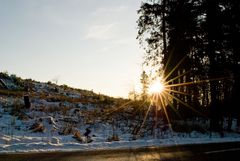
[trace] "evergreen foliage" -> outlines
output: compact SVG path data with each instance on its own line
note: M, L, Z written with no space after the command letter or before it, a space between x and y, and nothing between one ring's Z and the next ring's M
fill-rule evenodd
M240 63L240 48L239 44L240 40L240 2L236 0L150 0L145 0L138 11L139 17L137 21L138 27L138 34L137 38L147 53L144 61L146 65L157 69L158 72L164 69L165 75L170 75L169 79L177 77L182 74L186 79L181 78L171 81L170 84L189 82L197 82L203 80L210 80L202 83L195 84L187 86L184 92L188 94L187 97L176 94L173 95L186 103L194 107L194 109L209 117L211 121L211 129L217 131L221 130L221 121L223 117L229 117L230 122L233 117L240 119L240 110L237 108L239 103ZM172 105L185 119L199 116L197 113L193 113L188 109L176 101ZM175 87L175 90L182 91L184 87ZM231 121L228 125L231 126Z

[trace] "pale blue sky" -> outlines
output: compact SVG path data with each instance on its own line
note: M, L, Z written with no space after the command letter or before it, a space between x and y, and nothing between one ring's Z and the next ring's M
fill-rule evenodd
M65 84L77 88L86 89L114 96L121 96L126 97L135 84L138 80L141 72L142 52L136 39L137 31L136 26L137 14L136 10L140 7L140 0L0 0L0 71L7 71L11 74L15 74L24 78L31 78L35 80L46 82L58 78L58 84Z

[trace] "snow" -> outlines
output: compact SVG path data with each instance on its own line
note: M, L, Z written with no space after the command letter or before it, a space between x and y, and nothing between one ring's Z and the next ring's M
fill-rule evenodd
M202 133L195 131L188 133L172 132L171 130L167 130L162 133L155 136L147 134L134 140L132 134L127 130L126 119L119 123L120 128L113 130L112 123L102 122L97 119L88 121L86 114L89 112L93 112L97 108L96 104L92 103L83 104L79 102L74 103L66 102L52 102L39 97L39 92L46 92L51 94L47 84L39 83L35 83L36 96L31 98L31 109L26 109L22 110L24 115L21 120L18 117L11 114L13 108L22 107L24 103L22 98L14 97L0 96L0 153L32 152L72 151L88 151L101 150L124 149L128 149L146 147L152 147L157 146L159 147L188 144L197 144L223 142L231 142L240 141L240 133L236 133L240 131L240 129L236 129L236 119L233 123L233 132L224 132L224 137L222 137L217 133L212 133L211 138L209 132ZM43 132L33 132L30 128L33 124L40 121L45 128ZM60 135L58 131L70 125L70 121L72 124L72 129L73 131L66 135ZM84 137L85 128L91 129L91 135L92 142L88 143L88 138ZM68 91L68 97L81 98L81 94L79 93ZM82 142L81 142L72 137L74 132L78 132L81 136ZM107 141L115 135L119 136L119 141ZM72 107L65 111L60 111L61 107ZM202 124L203 128L205 125L203 122Z
M132 136L128 133L124 134L118 131L116 132L119 136L121 140L117 141L107 142L107 138L113 134L112 127L107 123L90 127L92 131L91 136L94 135L93 142L90 143L80 142L74 139L72 135L60 135L50 129L55 126L58 127L58 122L55 121L53 117L50 116L42 117L43 121L41 122L46 126L48 130L42 133L34 133L28 130L29 125L35 121L31 119L29 122L25 122L18 120L8 113L4 113L0 119L0 153L32 152L42 152L65 151L90 151L99 150L122 149L126 149L157 146L160 147L176 145L191 144L215 143L218 142L231 142L240 141L240 134L236 133L229 133L225 132L224 137L220 137L219 133L212 133L211 138L208 133L204 134L194 131L189 134L184 133L168 132L162 136L158 136L158 138L154 139L153 136L148 136L134 140L131 139ZM81 125L83 126L79 127L81 133L84 133L85 129L90 126ZM0 105L1 113L3 113L1 106ZM83 135L83 140L86 139ZM50 125L49 122L53 122Z
M98 127L91 127L92 131L92 134L97 135L93 137L92 136L93 142L89 143L82 143L77 141L70 135L60 135L49 131L44 133L33 133L26 130L17 130L11 127L8 131L4 130L1 130L0 135L0 153L32 152L42 152L65 151L89 151L100 150L123 149L128 149L146 147L152 147L156 146L161 147L176 145L191 144L197 144L223 142L231 142L240 141L240 134L236 133L229 133L225 132L224 137L220 137L219 133L212 133L211 137L207 134L202 134L198 132L194 131L189 134L172 132L168 132L162 136L155 139L151 136L140 138L136 140L131 140L131 134L119 134L120 138L120 141L107 142L107 137L109 137L112 132L110 127L107 123ZM8 115L4 115L0 120L1 125L9 126L8 122L12 120L12 116ZM83 126L80 130L82 133L87 126ZM22 124L18 121L16 121L16 125ZM6 131L4 135L2 132ZM48 118L52 119L51 117Z
M12 137L4 135L0 136L0 152L3 153L27 152L41 152L64 151L88 151L99 150L122 149L127 149L154 146L162 147L167 146L177 145L190 144L197 144L223 142L231 142L240 141L239 136L229 134L229 135L223 138L217 137L208 138L210 136L199 136L199 138L195 138L174 136L170 138L162 139L146 139L130 141L125 140L121 141L113 142L103 142L81 143L76 142L70 137L54 137L51 142L45 137L39 138L41 137L22 137L24 138L16 137ZM8 142L12 142L11 144Z

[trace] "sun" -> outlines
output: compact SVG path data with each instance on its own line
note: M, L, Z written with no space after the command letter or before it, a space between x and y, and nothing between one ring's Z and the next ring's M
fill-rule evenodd
M151 85L149 87L149 92L150 96L152 94L158 94L162 93L165 89L165 85L163 81L163 79L159 78L157 78L157 79L153 81Z
M166 110L165 109L169 103L170 102L169 99L168 92L169 94L167 82L165 81L164 77L158 77L151 83L148 90L149 98L151 105L152 106L156 108L158 110L162 109Z

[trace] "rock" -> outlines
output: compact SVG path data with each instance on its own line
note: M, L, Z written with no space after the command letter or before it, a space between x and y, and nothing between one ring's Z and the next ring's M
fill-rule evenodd
M32 129L32 132L44 132L45 128L42 123L34 123L30 128L31 131Z
M54 144L60 144L60 140L56 137L54 137L51 139L51 143Z
M77 130L74 134L73 138L74 138L78 141L83 142L83 140L81 136L81 133L78 131Z

